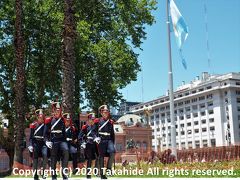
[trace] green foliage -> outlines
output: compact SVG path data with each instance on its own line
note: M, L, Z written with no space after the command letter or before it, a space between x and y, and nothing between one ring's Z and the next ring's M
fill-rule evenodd
M145 25L152 25L154 18L151 13L156 7L156 0L142 0L122 1L116 0L108 1L88 0L90 1L79 0L75 2L75 18L77 29L77 38L75 47L76 51L76 94L76 111L79 110L78 104L87 100L89 107L95 109L104 103L115 106L122 97L118 90L124 87L132 81L136 80L137 72L141 69L137 60L138 56L134 51L132 46L140 48L142 40L146 38ZM29 105L33 105L39 108L43 104L48 105L47 100L53 99L56 94L61 98L62 69L60 60L61 55L63 24L63 2L52 0L31 0L27 1L23 1L23 28L25 44L25 54L27 85L27 105L26 110L29 111ZM0 77L0 95L7 94L0 99L0 109L9 108L13 111L12 106L6 108L6 104L14 98L13 89L15 78L15 69L13 41L14 29L14 1L4 0L1 1L0 16L0 62L1 68Z

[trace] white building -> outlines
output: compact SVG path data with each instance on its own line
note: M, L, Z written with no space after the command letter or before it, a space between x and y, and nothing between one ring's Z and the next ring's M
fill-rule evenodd
M230 73L222 75L210 75L204 71L201 78L197 77L195 80L188 84L182 84L174 93L174 107L176 127L176 143L178 149L185 149L203 147L223 146L240 144L240 73ZM151 106L153 111L149 118L154 132L154 120L155 124L157 132L156 140L152 140L153 148L155 144L163 150L171 146L171 128L170 119L169 96L163 96L154 100L136 105L131 107L130 111L139 116L144 116L144 108Z

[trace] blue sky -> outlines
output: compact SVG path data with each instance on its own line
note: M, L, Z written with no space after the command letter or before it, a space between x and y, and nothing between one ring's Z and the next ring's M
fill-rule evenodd
M186 71L182 66L175 39L174 34L171 35L174 87L174 89L181 84L182 81L189 82L199 75L203 72L208 72L212 74L219 74L231 72L240 72L240 0L174 0L177 6L184 18L189 28L189 35L183 46L183 53L187 63L188 68ZM121 91L127 101L148 101L165 94L168 88L168 58L167 39L166 16L166 0L158 0L157 10L153 14L156 20L156 23L146 28L147 34L147 39L143 41L142 47L143 51L137 50L136 51L139 55L139 62L142 63L142 72L138 72L138 79L130 84ZM208 53L207 49L205 24L204 3L206 3L207 13L208 34L209 38L211 64L208 67Z

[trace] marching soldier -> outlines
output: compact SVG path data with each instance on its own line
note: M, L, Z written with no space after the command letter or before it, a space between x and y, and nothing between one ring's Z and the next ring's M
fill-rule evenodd
M69 113L65 113L66 117L64 118L65 122L65 126L66 130L65 131L66 135L66 139L68 146L70 156L72 160L73 168L73 174L75 174L77 170L78 161L77 156L77 145L78 141L77 136L77 130L72 124L72 120Z
M107 167L107 173L111 173L112 166L114 159L115 152L115 148L114 145L115 141L114 126L113 128L114 121L110 119L110 113L108 108L107 105L103 105L99 107L99 111L102 117L94 120L94 129L98 136L93 140L98 143L99 159L100 169L100 173L101 179L107 179L106 175L103 173L104 167L104 157L110 157L108 158Z
M43 110L41 109L39 109L34 112L38 115L37 121L36 121L31 124L30 125L30 133L29 144L28 148L30 152L33 156L33 169L35 173L34 176L34 180L38 180L39 178L37 173L38 165L38 160L41 156L43 159L43 172L46 168L48 158L47 155L47 147L44 142L43 131L44 133L44 117ZM42 175L44 179L46 178L44 175L45 174Z
M49 118L46 118L45 122L44 137L45 142L47 146L47 147L51 149L51 169L53 170L52 175L52 180L56 180L57 179L56 168L56 164L59 156L61 155L60 159L62 160L62 175L64 180L68 179L66 173L67 173L66 168L67 168L69 155L68 150L68 146L66 140L65 128L64 119L62 116L62 109L59 102L55 102L51 105L53 106L54 116Z
M82 127L81 133L80 131L79 137L81 144L81 149L84 149L85 151L85 158L87 161L87 179L90 179L91 177L90 172L92 164L92 161L95 160L95 168L99 167L98 166L98 153L96 141L95 143L94 140L96 138L96 134L93 130L94 121L95 117L95 113L91 113L88 115L88 119L85 126L84 124Z

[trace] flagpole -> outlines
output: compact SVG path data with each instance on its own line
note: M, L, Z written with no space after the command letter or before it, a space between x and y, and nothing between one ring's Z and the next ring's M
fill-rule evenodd
M166 0L166 8L167 24L168 42L168 66L169 70L168 74L169 80L169 94L170 110L171 128L171 146L172 154L175 155L175 156L177 160L176 142L176 130L175 126L174 109L174 102L173 85L173 78L172 65L171 48L170 28L170 24L169 9L169 5L168 1L170 0ZM166 136L168 136L168 132L167 131ZM169 143L168 141L167 143Z

